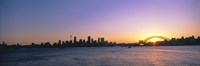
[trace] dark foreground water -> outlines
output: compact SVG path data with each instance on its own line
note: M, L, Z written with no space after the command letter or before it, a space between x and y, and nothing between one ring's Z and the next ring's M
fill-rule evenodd
M69 48L60 49L58 48L29 48L13 49L1 51L0 58L0 66L200 66L200 46L154 46L151 46L147 47L134 47L130 48L124 47L89 47Z

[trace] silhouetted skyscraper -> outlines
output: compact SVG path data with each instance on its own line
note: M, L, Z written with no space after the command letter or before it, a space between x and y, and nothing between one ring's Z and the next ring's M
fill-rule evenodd
M60 40L59 40L58 43L60 46L62 41Z
M83 40L83 44L86 44L86 42L84 38Z
M66 44L65 41L62 41L62 44Z
M101 44L105 44L103 43L105 42L103 36L101 39Z
M7 43L3 42L1 43L4 45Z
M79 44L83 44L83 43L82 39L79 39Z
M69 41L65 41L66 44L69 44Z
M33 47L35 44L35 43L31 43Z
M19 43L17 43L17 46L19 46Z
M103 42L106 44L108 44L108 41Z
M43 44L45 43L41 43L41 46L45 45Z
M97 40L96 41L95 39L94 44L97 45Z
M91 42L91 38L92 37L88 36L88 39L87 43L90 44Z
M74 36L74 43L75 45L77 41L76 40L76 36Z
M94 44L94 41L92 37L91 42L91 44Z
M70 44L72 44L72 40L70 40Z
M70 35L70 39L69 43L72 44L72 35Z
M100 44L101 40L102 39L98 38L98 44Z

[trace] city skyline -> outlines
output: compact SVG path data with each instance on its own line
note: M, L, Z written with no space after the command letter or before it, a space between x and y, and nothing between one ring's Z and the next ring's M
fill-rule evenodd
M31 44L27 45L17 43L15 44L8 44L5 42L0 43L0 48L5 48L3 49L8 48L60 48L77 47L107 47L122 46L120 47L124 46L128 46L128 48L131 48L131 46L180 46L189 45L187 46L195 45L199 45L200 43L200 37L199 35L196 39L194 36L185 37L183 36L179 38L170 38L172 39L162 36L151 36L143 40L139 40L139 42L135 43L118 43L106 40L105 39L104 37L98 37L98 39L95 39L90 36L87 37L87 39L78 39L78 41L76 36L74 36L70 35L70 40L58 40L58 41L53 43L47 42L38 43L32 42ZM159 38L163 40L162 41L158 40L155 40L155 38ZM152 40L153 38L153 42Z
M9 44L14 44L18 43L23 44L29 44L33 42L37 43L46 42L52 42L50 43L56 42L59 40L70 40L69 36L72 35L77 37L77 39L88 39L84 37L93 36L94 39L98 39L99 35L103 37L107 40L119 43L133 43L146 38L150 36L164 36L170 38L175 38L185 36L189 36L193 35L197 38L200 34L200 1L198 0L150 0L152 1L144 0L108 0L110 1L103 0L99 1L87 0L81 1L83 0L58 0L60 1L53 0L28 0L30 1L24 0L19 0L17 1L13 0L5 1L7 0L2 0L0 6L0 14L1 12L0 19L0 42L5 42Z

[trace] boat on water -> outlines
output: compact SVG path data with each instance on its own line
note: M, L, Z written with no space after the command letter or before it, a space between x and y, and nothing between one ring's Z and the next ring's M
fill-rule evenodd
M131 46L128 46L128 48L131 48Z

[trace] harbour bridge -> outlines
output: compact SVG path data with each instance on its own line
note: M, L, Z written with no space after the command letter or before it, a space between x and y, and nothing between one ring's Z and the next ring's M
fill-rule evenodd
M169 38L162 36L151 36L143 40L140 40L139 43L141 44L145 44L150 40L154 38L157 38L162 39L167 41L171 40Z

